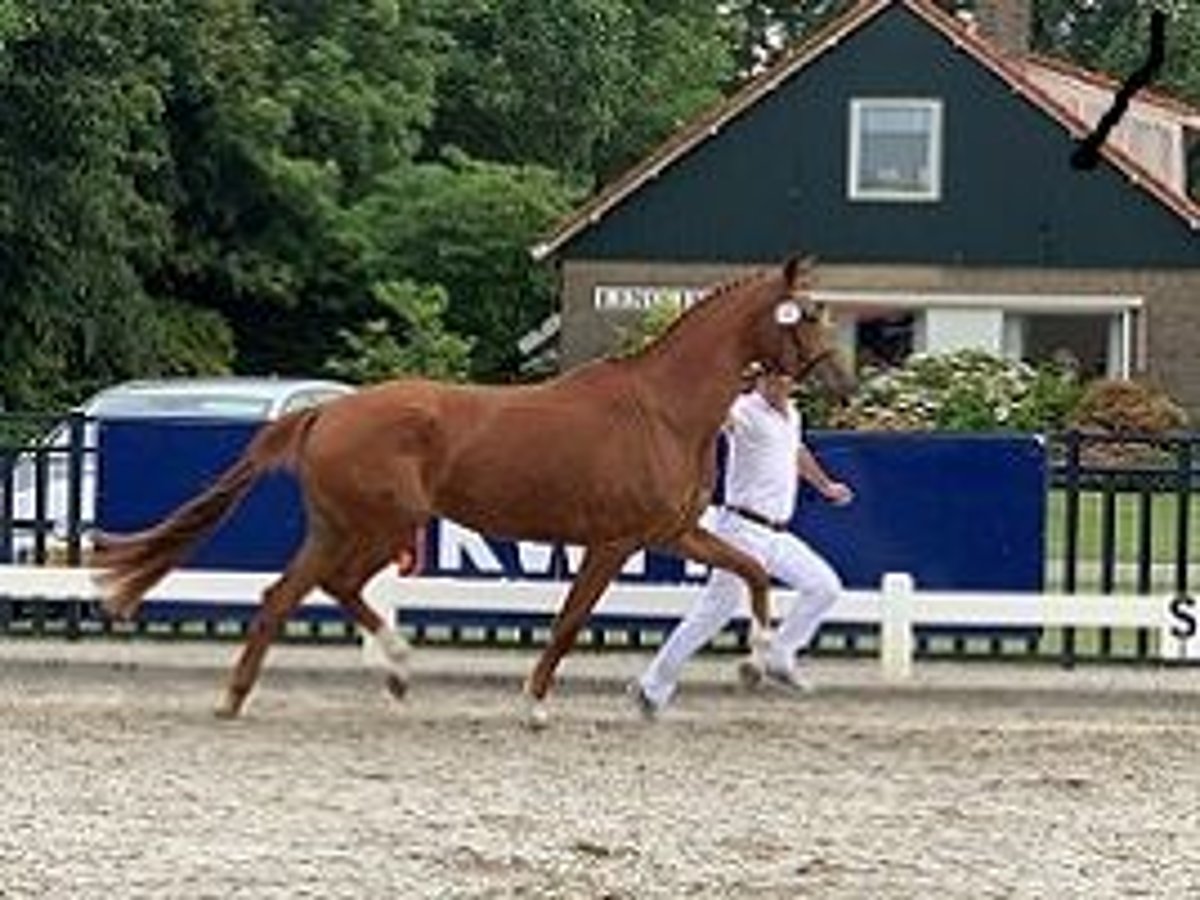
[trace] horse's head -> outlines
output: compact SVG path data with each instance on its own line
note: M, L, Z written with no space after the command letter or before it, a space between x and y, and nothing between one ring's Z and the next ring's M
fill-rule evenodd
M836 346L832 320L824 304L812 299L813 277L811 260L792 258L785 263L780 278L769 281L771 294L755 324L751 351L755 360L790 375L798 382L810 376L816 376L824 387L838 397L845 398L855 389L855 378L846 366Z

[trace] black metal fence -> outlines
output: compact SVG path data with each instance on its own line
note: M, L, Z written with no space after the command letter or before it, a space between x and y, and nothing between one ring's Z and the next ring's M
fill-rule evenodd
M25 414L6 414L0 417L0 562L44 563L54 561L79 564L87 526L84 508L85 481L94 484L95 448L86 417L73 413L65 417Z
M1174 598L1190 598L1197 573L1192 570L1197 548L1194 525L1198 478L1198 433L1174 433L1162 435L1102 435L1073 432L1061 436L1052 446L1051 498L1061 504L1061 521L1055 525L1061 530L1061 552L1047 558L1058 570L1047 573L1050 586L1067 594L1085 591L1112 594L1158 595ZM1082 656L1148 658L1156 654L1155 635L1145 628L1124 635L1107 627L1085 636L1094 645L1081 648L1078 630L1062 629L1060 653L1068 662Z
M1110 435L1069 432L1045 440L1048 464L1045 587L1048 592L1158 595L1168 599L1191 596L1197 573L1193 569L1197 539L1193 522L1200 471L1200 433ZM93 513L97 466L94 425L77 413L66 418L0 415L0 562L75 565L86 561L87 535ZM1150 661L1158 658L1158 636L1153 629L1025 629L1004 631L935 627L917 630L917 654L926 658L983 659L1057 659L1069 664L1078 661ZM246 612L197 607L194 619L146 617L135 623L113 623L87 603L0 596L0 635L62 635L73 637L128 635L239 638L247 627ZM548 621L521 620L508 627L458 618L441 621L423 618L405 625L418 641L539 644L547 636ZM354 629L338 615L320 610L307 613L290 625L285 640L346 642L357 639ZM642 646L656 643L670 623L607 623L590 630L583 639L597 646ZM830 624L823 629L816 652L834 655L861 655L877 653L876 630ZM744 634L725 635L724 646L741 646Z

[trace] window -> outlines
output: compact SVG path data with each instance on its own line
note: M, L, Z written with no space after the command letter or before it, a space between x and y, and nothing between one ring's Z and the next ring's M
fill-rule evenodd
M852 200L884 201L937 201L941 194L941 159L942 103L935 100L880 98L851 100L850 121L849 195Z
M1023 317L1023 359L1036 364L1051 362L1074 367L1083 378L1089 379L1115 374L1122 370L1121 360L1114 357L1121 352L1119 342L1114 346L1113 335L1114 327L1120 327L1120 320L1109 314L1029 314Z
M914 349L915 316L911 313L901 311L859 316L855 326L855 349L858 369L886 369L902 365Z

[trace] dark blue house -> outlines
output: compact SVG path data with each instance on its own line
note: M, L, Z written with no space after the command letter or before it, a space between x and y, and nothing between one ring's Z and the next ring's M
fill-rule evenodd
M567 366L610 350L637 311L660 302L687 303L704 287L799 252L818 257L821 292L837 312L845 347L856 355L893 360L909 352L975 346L1033 361L1067 351L1091 374L1153 374L1194 412L1200 410L1200 207L1188 190L1186 150L1200 130L1200 111L1160 94L1140 93L1090 172L1071 167L1071 152L1110 103L1117 84L1107 78L1028 53L1029 0L982 0L973 19L949 15L932 0L864 0L716 108L687 126L567 219L534 250L559 268L562 305L561 359Z

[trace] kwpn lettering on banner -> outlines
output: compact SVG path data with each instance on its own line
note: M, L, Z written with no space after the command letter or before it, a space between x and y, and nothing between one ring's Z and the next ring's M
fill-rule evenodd
M432 557L436 562L436 569L426 574L484 577L554 579L571 577L577 572L583 556L583 548L575 545L559 545L530 541L509 541L487 538L477 532L447 520L435 520L431 527L430 537L436 552ZM630 556L622 570L622 575L633 580L647 577L647 554L643 551Z

